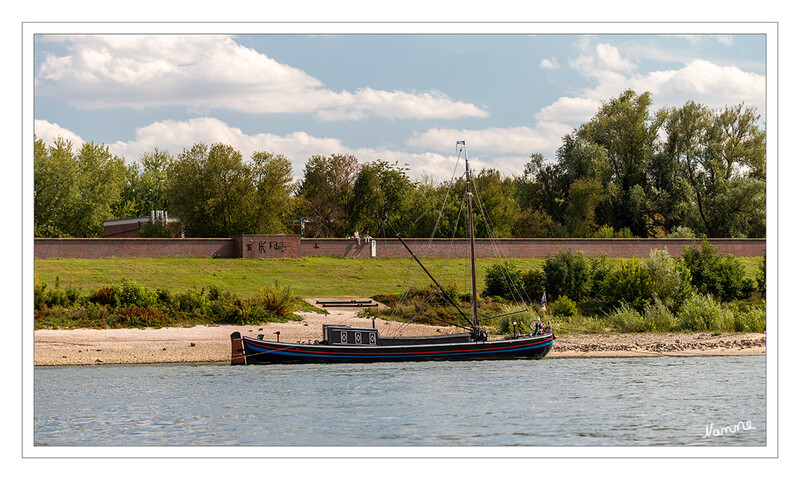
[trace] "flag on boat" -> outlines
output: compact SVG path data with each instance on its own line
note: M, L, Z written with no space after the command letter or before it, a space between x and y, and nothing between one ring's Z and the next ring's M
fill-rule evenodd
M465 145L465 141L463 140L459 141L457 141L456 145Z
M541 307L540 311L542 311L547 312L546 305L546 292L543 292L543 294L541 300Z

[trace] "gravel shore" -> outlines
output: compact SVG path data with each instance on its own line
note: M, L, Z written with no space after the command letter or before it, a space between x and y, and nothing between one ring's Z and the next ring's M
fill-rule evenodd
M110 329L36 330L34 334L34 363L38 366L73 365L181 363L229 363L231 354L230 333L237 331L248 336L263 334L268 339L274 339L280 331L280 341L293 342L321 339L322 324L345 324L349 326L372 327L372 320L358 317L356 308L328 308L329 315L302 312L303 321L240 326L198 326L189 328L133 329ZM728 334L716 335L709 333L609 334L559 335L557 331L556 344L548 357L654 356L661 355L753 355L764 354L766 350L766 335L762 333ZM431 335L456 332L452 327L435 327L424 325L408 325L376 319L375 325L381 335Z

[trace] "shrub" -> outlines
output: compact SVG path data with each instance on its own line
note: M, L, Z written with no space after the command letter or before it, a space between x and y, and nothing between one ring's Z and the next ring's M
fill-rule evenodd
M689 270L683 263L672 258L665 246L663 250L653 249L644 264L650 275L653 285L654 294L666 307L677 308L691 292L691 274Z
M718 331L723 329L726 322L726 318L733 318L729 311L724 312L719 303L709 294L702 295L694 293L687 298L682 305L678 313L678 328L691 331Z
M174 301L177 305L177 309L182 312L189 313L196 313L201 314L209 307L209 303L202 290L200 291L193 289L183 293L176 294L174 297Z
M576 303L568 297L564 296L559 296L555 301L550 303L549 309L552 314L556 316L570 317L578 315L578 309Z
M582 253L573 254L568 250L559 252L556 256L548 258L545 262L544 269L547 291L554 297L563 295L579 301L588 296L591 290L591 279L589 263Z
M678 321L670 309L662 303L660 299L656 298L653 303L646 305L644 308L643 320L647 327L647 331L664 332L675 329Z
M124 328L135 328L158 327L168 326L170 323L165 314L148 308L139 307L134 305L131 305L123 309L118 310L112 318L113 326Z
M506 298L511 298L517 296L522 284L522 273L515 264L509 261L496 263L488 267L484 278L485 285L484 294L490 296L500 296Z
M34 309L38 310L42 308L46 305L46 295L47 285L40 282L38 276L35 276L34 287Z
M696 237L695 233L688 227L680 226L673 229L674 230L667 235L666 234L666 238L676 238L681 239L692 238L692 239Z
M597 238L636 238L632 233L629 227L625 227L620 230L616 231L614 230L613 226L603 225L596 230L592 236L592 237Z
M116 301L113 289L108 287L103 287L97 291L89 297L89 301L99 305L112 306L116 305Z
M544 272L539 269L532 269L522 275L522 286L526 301L533 302L539 300L545 288L546 281Z
M604 254L598 257L590 258L590 281L591 285L590 290L590 296L597 297L602 296L602 287L606 277L607 277L611 270L611 266L608 262L607 255Z
M735 305L729 305L730 313L732 316L731 325L732 330L739 332L762 332L766 330L766 315L765 302L762 301L760 305L748 305L741 308Z
M114 296L117 300L117 304L123 307L134 306L145 308L155 304L157 298L154 292L132 280L126 279L122 279L120 284L112 288Z
M273 313L278 316L283 316L292 312L296 309L298 302L291 288L279 286L276 281L272 286L260 288L256 299L256 303L268 311Z
M158 288L155 293L158 302L164 306L171 307L175 306L176 302L175 298L172 293L165 289Z
M642 266L640 260L630 258L606 276L603 286L603 294L612 305L620 305L625 302L637 310L642 311L645 305L650 302L654 295L653 281L648 270Z
M756 275L756 287L757 291L763 295L766 295L766 275L767 271L766 258L766 252L765 250L760 267L758 272Z
M237 299L230 303L219 303L219 313L214 313L214 320L216 323L240 325L244 325L249 323L253 323L252 318L253 305L240 299Z
M609 322L616 330L623 332L643 332L648 330L647 326L641 313L627 303L622 303L611 312L608 317Z
M744 267L739 260L731 255L723 256L717 254L718 249L712 246L703 238L700 250L693 246L685 247L683 258L684 263L691 273L692 284L700 293L713 295L721 298L725 301L746 297L744 278Z

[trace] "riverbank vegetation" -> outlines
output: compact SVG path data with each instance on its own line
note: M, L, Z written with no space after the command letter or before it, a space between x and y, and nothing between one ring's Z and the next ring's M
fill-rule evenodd
M503 237L764 237L766 233L766 133L755 109L739 104L718 111L692 102L655 111L649 94L627 90L600 106L595 116L563 138L554 160L532 151L526 164L516 167L520 174L511 176L494 168L475 172L473 188L483 201L476 214L476 235ZM115 157L106 146L88 142L78 146L59 138L51 146L34 139L34 229L37 237L99 237L103 234L102 220L150 215L151 211L165 210L181 220L181 231L188 237L227 237L239 234L270 234L293 233L293 223L302 218L306 237L348 237L356 230L377 237L392 236L383 223L384 215L404 237L464 236L458 201L442 206L442 200L453 192L462 191L465 180L412 179L406 166L341 153L313 155L306 160L300 179L293 176L293 160L277 152L240 152L230 145L196 143L174 154L157 148L135 160ZM154 235L165 234L166 229L144 229ZM490 219L495 231L488 232L483 217Z
M537 320L551 323L556 333L649 332L724 332L762 332L766 330L766 257L762 257L754 276L748 277L743 262L731 255L723 256L704 240L699 248L686 247L682 257L672 259L666 250L653 250L647 259L625 259L612 263L605 257L586 257L580 252L563 251L545 260L542 266L523 272L514 261L497 262L486 269L479 315L495 334L530 331ZM389 306L385 309L370 309L364 314L404 321L423 321L446 324L465 324L456 310L448 306L439 290L430 286L427 290L410 289L402 295L375 297ZM460 293L454 285L445 288L449 297L459 301L462 311L469 312L469 294Z
M238 325L283 322L302 319L295 311L324 311L298 298L290 288L281 286L276 283L260 288L255 296L243 298L214 286L181 292L173 292L166 289L150 289L130 279L124 279L113 285L89 292L70 287L62 289L58 282L52 287L37 280L34 287L34 328L159 328L172 326L187 327L197 325L220 324L231 324Z

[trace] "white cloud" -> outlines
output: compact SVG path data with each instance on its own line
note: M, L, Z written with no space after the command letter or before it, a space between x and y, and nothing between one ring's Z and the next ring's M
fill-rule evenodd
M51 146L58 137L60 137L71 142L74 149L79 148L84 142L82 138L73 132L54 123L49 122L45 120L38 119L34 121L34 131L37 137L45 142L46 145Z
M645 72L637 72L635 64L629 60L614 46L606 44L593 45L588 38L582 38L579 46L581 54L569 62L570 66L592 82L592 86L581 89L572 96L564 96L539 111L535 116L538 121L567 122L575 126L590 119L601 105L629 88L639 93L650 92L655 109L665 106L680 106L691 100L713 108L721 108L741 102L756 107L759 112L764 112L766 96L766 78L762 75L746 71L736 66L722 65L706 60L694 58L686 60L680 69ZM727 38L721 37L716 40L724 43ZM635 50L629 46L628 50L633 54ZM693 41L693 37L687 37L688 41Z
M615 71L632 71L636 69L636 67L631 61L621 56L617 47L606 44L600 44L596 46L596 51L597 57L602 64L603 65Z
M720 108L742 102L755 106L762 114L765 108L766 80L763 75L743 71L737 67L720 65L704 60L695 60L678 70L652 72L635 80L642 90L647 90L653 93L654 102L672 106L679 106L690 100L715 108Z
M559 66L557 59L554 57L552 57L548 59L546 58L541 60L539 64L540 68L553 70L556 69L560 68L560 64Z
M192 36L158 35L153 36L115 35L111 36L78 36L62 37L69 50L69 55L59 56L47 54L41 64L36 80L37 95L57 98L79 108L146 107L175 106L186 107L193 111L223 109L249 113L313 113L323 120L358 119L369 117L404 118L439 118L484 117L489 114L472 104L454 101L441 92L412 93L380 91L365 87L352 92L336 92L326 88L322 82L300 70L278 62L254 50L238 44L229 36L196 35Z
M600 99L595 98L575 97L561 97L555 102L545 107L536 114L535 118L540 121L561 122L581 122L585 121L593 116L602 103Z
M527 156L535 152L554 152L560 144L562 136L571 131L572 127L564 123L552 122L539 122L535 128L525 126L505 128L489 128L481 130L447 129L438 128L429 130L423 133L417 133L407 141L407 145L414 148L422 148L443 151L455 146L455 140L465 140L468 148L476 152L480 152L484 155L511 154Z

